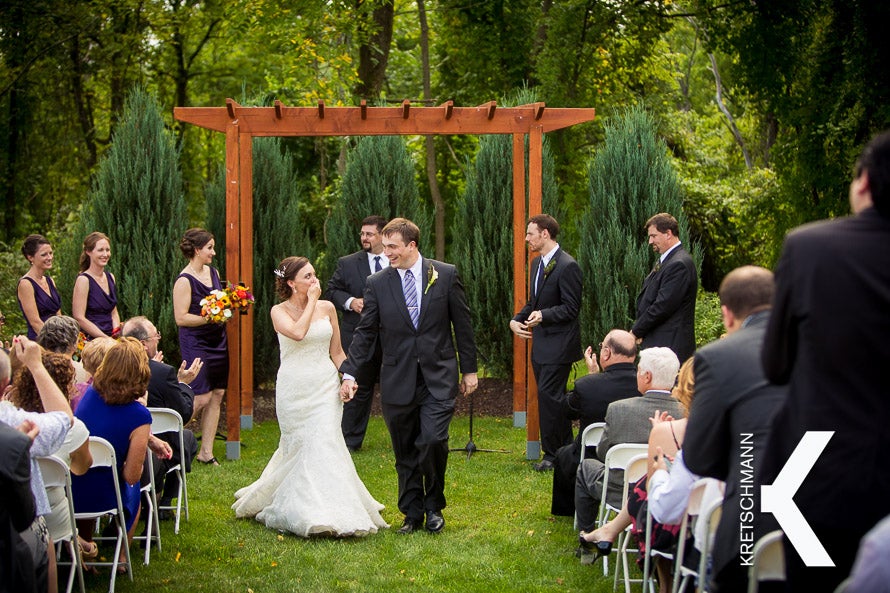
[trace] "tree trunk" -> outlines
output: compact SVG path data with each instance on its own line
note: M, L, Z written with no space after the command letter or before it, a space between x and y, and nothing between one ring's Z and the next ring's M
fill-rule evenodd
M445 209L443 200L437 180L437 170L435 140L434 136L430 135L425 137L426 167L431 198L434 208L435 258L443 261L445 257ZM420 39L422 62L423 88L423 97L425 104L429 105L431 98L431 91L429 49L429 32L425 9L424 0L417 0L418 11L420 26Z
M713 53L708 54L711 64L711 69L714 75L716 87L716 101L719 108L726 118L731 131L736 142L742 151L746 166L750 172L753 168L753 163L745 142L743 137L735 122L733 117L723 102L722 89L722 83L717 64L716 59Z
M371 23L366 22L362 24L361 28L373 29L359 48L358 83L355 90L355 95L360 98L377 98L382 88L386 70L393 32L394 8L393 0L389 0L374 9L371 16Z

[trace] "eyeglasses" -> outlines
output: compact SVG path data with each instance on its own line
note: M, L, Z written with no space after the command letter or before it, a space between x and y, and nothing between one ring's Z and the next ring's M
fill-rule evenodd
M603 342L598 343L598 347L600 350L607 349L611 350L611 347L607 345Z

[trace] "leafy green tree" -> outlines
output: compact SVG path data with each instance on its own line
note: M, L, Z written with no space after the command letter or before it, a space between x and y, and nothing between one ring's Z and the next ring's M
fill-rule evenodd
M356 145L349 153L341 187L341 192L326 226L327 248L326 254L327 270L333 271L337 258L355 251L359 248L358 234L363 217L376 214L388 219L399 217L408 218L417 224L421 231L420 251L431 256L430 227L432 218L427 205L420 202L415 177L415 166L403 139L397 136L367 136L359 139Z
M652 252L646 241L644 225L649 216L661 212L672 213L679 221L681 239L694 258L699 268L701 259L698 246L690 240L689 228L683 208L683 198L681 188L664 142L657 137L655 120L642 108L637 106L626 110L623 117L612 120L606 127L606 141L589 166L590 203L580 222L581 242L577 258L584 274L584 297L582 303L582 338L586 344L597 343L612 328L630 328L635 317L636 297L644 279L654 263Z
M71 294L77 270L76 259L80 252L80 243L86 234L93 231L103 232L110 237L113 256L110 267L118 282L118 308L122 320L135 315L145 315L154 322L161 333L168 336L163 346L171 361L170 352L178 352L172 306L172 284L184 264L178 245L186 225L179 156L174 137L163 123L160 104L142 88L135 88L127 98L122 118L114 134L112 145L100 161L98 172L78 223L74 224L63 251L67 255L59 272L59 290L67 296Z

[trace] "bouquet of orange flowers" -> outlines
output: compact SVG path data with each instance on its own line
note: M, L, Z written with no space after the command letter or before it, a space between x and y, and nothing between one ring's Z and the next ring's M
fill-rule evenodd
M212 290L210 294L200 301L201 308L201 315L211 323L225 323L232 317L235 310L245 314L255 299L249 288L240 283L233 286L229 285L221 290Z

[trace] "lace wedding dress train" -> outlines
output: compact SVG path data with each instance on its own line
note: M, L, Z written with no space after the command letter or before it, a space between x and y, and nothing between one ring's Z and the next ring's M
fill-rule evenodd
M339 398L339 377L328 352L333 330L330 320L326 317L313 321L303 341L296 341L279 334L281 361L276 387L276 410L281 433L279 446L257 481L235 493L236 501L232 506L238 518L254 517L268 527L306 537L313 535L358 536L369 534L388 526L379 513L384 507L370 495L357 473L341 432L342 404Z

